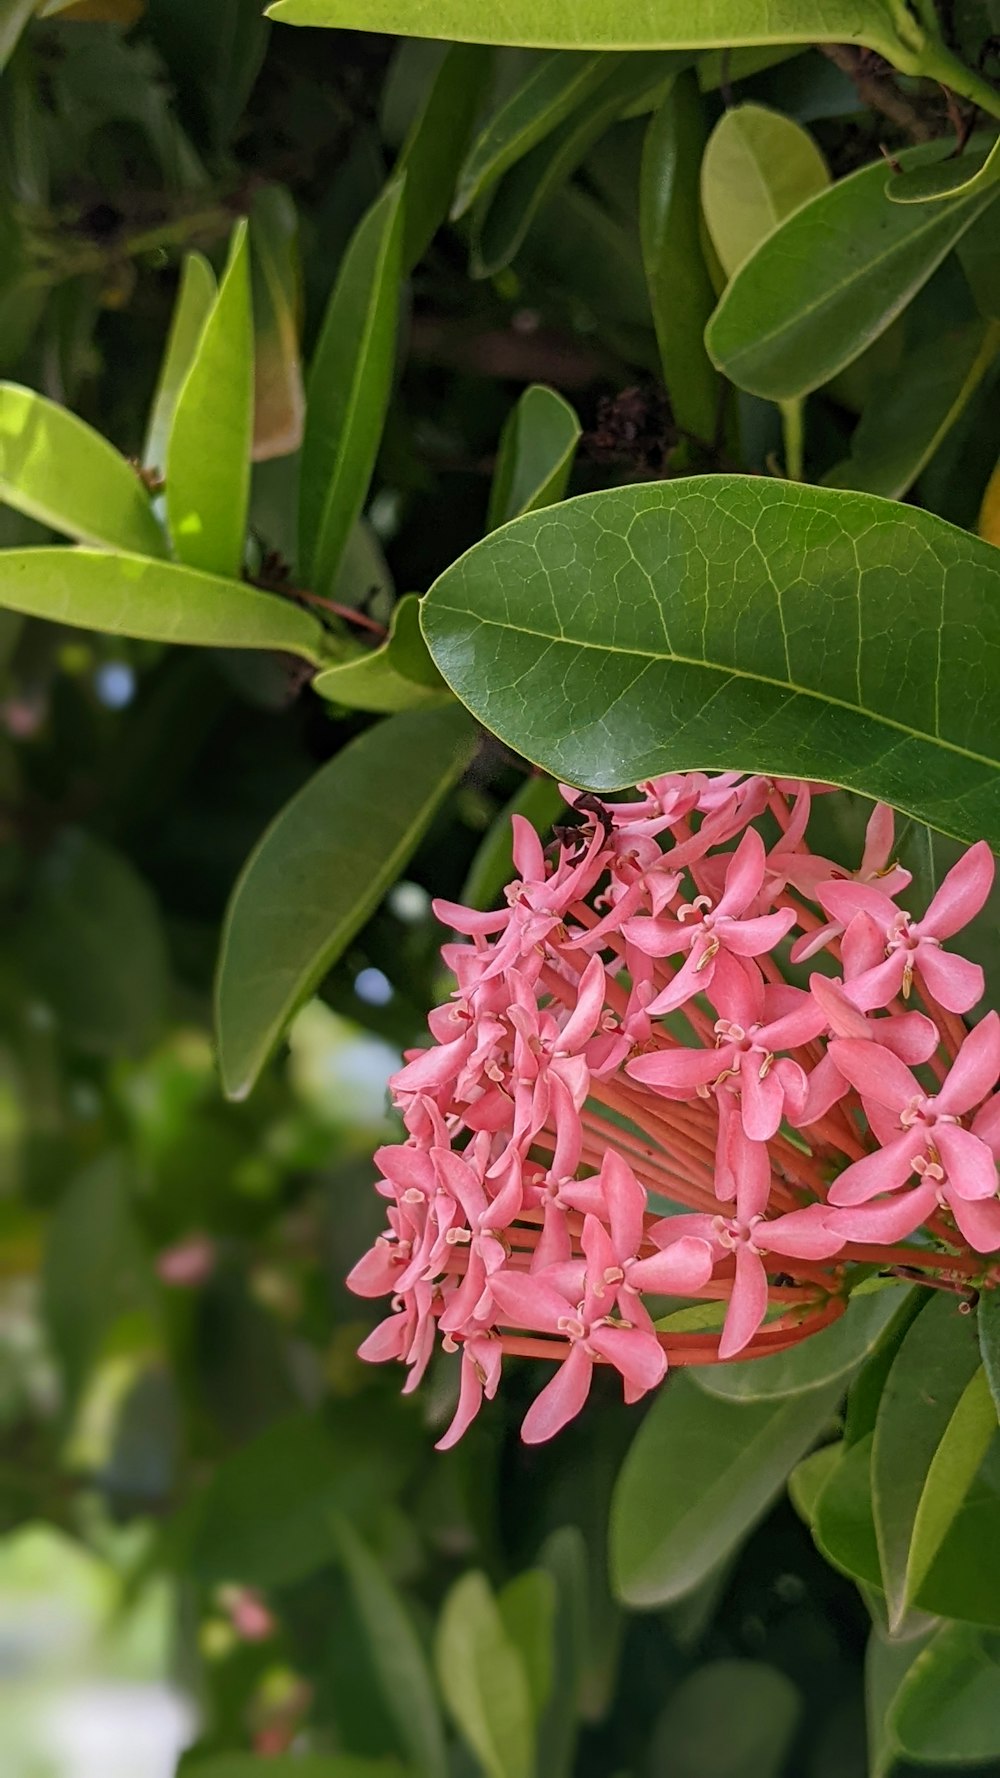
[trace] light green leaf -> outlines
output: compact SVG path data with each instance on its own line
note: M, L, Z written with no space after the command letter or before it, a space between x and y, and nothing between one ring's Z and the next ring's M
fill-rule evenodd
M693 69L680 72L648 125L644 143L640 179L640 239L664 380L677 426L707 444L714 439L720 420L720 383L704 346L705 327L714 307L714 292L700 239L699 172L707 134L703 101Z
M964 1502L981 1463L998 1430L998 1417L984 1368L981 1364L961 1394L929 1465L913 1524L903 1592L904 1604L908 1605L917 1597L950 1528Z
M145 467L162 473L166 463L167 447L179 394L193 361L198 345L217 295L217 285L214 272L208 260L199 252L190 252L185 257L165 351L151 410L142 460Z
M672 1692L654 1728L649 1753L649 1771L675 1778L776 1778L787 1769L785 1764L802 1714L802 1699L794 1684L779 1670L760 1662L734 1659L708 1662L686 1676Z
M838 1446L838 1461L833 1464L813 1505L812 1528L815 1543L823 1556L836 1568L858 1581L878 1590L882 1589L882 1574L872 1513L871 1488L871 1463L872 1435L868 1434L850 1446Z
M551 1574L541 1567L522 1572L506 1584L498 1594L497 1605L507 1637L520 1655L528 1681L535 1722L540 1719L552 1693L554 1662L554 1639L557 1598L556 1584ZM564 1699L561 1708L566 1709L569 1701Z
M439 1683L452 1719L489 1778L529 1778L533 1768L534 1733L531 1691L523 1660L506 1631L495 1599L484 1575L471 1571L457 1581L445 1599L436 1632L435 1651Z
M377 454L392 379L402 269L403 181L392 181L363 218L351 240L330 299L308 377L307 408L300 488L300 559L304 575L314 592L330 592L349 536L361 511Z
M893 202L907 204L966 198L989 189L1000 181L1000 138L998 138L985 160L975 164L977 157L971 157L973 165L963 157L941 157L937 163L914 171L890 176L886 185L886 193Z
M168 526L176 555L183 563L206 572L237 577L242 567L250 480L250 457L253 421L253 332L247 223L241 221L234 231L226 270L177 399L166 451L166 509Z
M203 646L284 650L317 664L324 663L324 632L314 617L294 604L236 581L198 572L190 567L123 553L110 556L100 551L45 547L0 551L0 606L58 623L148 640Z
M732 279L709 325L705 341L717 366L740 387L773 400L802 396L831 379L870 345L908 304L994 196L992 191L974 193L947 206L890 206L884 192L885 167L881 162L863 168L813 197L779 225ZM925 144L901 153L901 165L918 168L941 149L935 144Z
M891 376L876 385L851 440L850 455L825 476L826 485L855 489L899 500L908 492L968 404L1000 350L1000 325L976 322L924 343L906 356Z
M758 104L745 104L726 110L710 135L701 166L701 203L712 242L726 277L730 279L774 229L800 205L830 185L830 176L823 156L809 132L791 118Z
M463 886L460 899L464 905L485 910L496 904L505 886L514 877L512 815L523 815L543 837L548 835L553 823L566 806L558 786L546 776L532 775L522 785L498 815L478 848Z
M406 195L402 253L403 270L408 273L418 264L437 230L449 212L458 173L493 65L489 51L476 45L455 44L447 48L424 105L407 135L394 169L394 176L406 175Z
M542 58L487 121L471 147L458 176L451 216L457 219L512 166L599 90L608 76L608 57L599 54L583 55L556 51Z
M879 51L903 70L917 72L924 33L909 9L893 0L774 0L765 7L742 0L717 0L694 7L690 0L659 0L657 7L608 7L604 0L509 0L502 11L492 10L479 0L363 0L279 0L268 8L270 17L288 24L358 28L392 34L570 49L707 48L774 43L857 42Z
M421 621L432 655L447 681L487 727L553 776L603 791L674 769L735 769L833 782L887 802L962 838L1000 842L1000 714L993 691L1000 665L1000 553L926 513L866 496L721 474L586 495L516 521L480 543L443 574L422 602Z
M905 1284L890 1284L882 1288L855 1292L844 1315L836 1322L789 1351L766 1358L700 1368L692 1373L696 1383L710 1394L737 1401L761 1400L797 1395L827 1383L846 1382L878 1343L881 1335L910 1292Z
M504 424L491 491L487 528L491 530L522 514L555 504L565 493L581 428L573 407L551 388L535 384L525 389Z
M313 681L313 690L319 695L345 707L387 714L428 704L451 700L452 695L430 657L419 626L419 596L409 593L394 607L389 637L381 646L344 663L328 668Z
M936 1633L908 1667L888 1711L889 1732L905 1758L932 1765L988 1761L1000 1756L1000 1663L979 1632L965 1625L946 1624Z
M0 383L0 500L32 518L79 541L114 550L131 550L155 557L165 554L165 538L151 510L149 494L133 468L103 437L67 409L18 384Z
M916 1522L932 1465L963 1394L980 1360L971 1317L961 1315L955 1298L931 1292L931 1298L910 1328L890 1371L878 1409L872 1453L872 1505L891 1630L900 1620L912 1596L911 1554ZM935 1550L940 1542L940 1527L934 1525Z
M369 1654L382 1693L384 1709L392 1721L400 1748L423 1778L447 1778L449 1768L441 1715L424 1649L404 1605L380 1566L345 1518L338 1521L340 1551Z
M273 822L248 860L230 900L223 931L216 988L216 1015L222 1079L228 1097L240 1099L249 1093L296 1007L307 997L376 907L420 842L436 810L472 756L473 732L462 710L451 708L403 713L366 731L321 768Z
M1000 1291L993 1289L981 1293L977 1314L980 1349L985 1372L995 1404L1000 1412Z
M297 211L290 193L282 186L267 183L254 194L249 235L254 345L254 408L252 458L257 463L293 453L301 446L304 421L304 395L299 347L301 280Z
M661 1391L643 1422L621 1469L612 1502L610 1562L613 1585L621 1601L634 1608L650 1608L684 1597L734 1549L779 1494L790 1471L823 1432L839 1399L839 1384L783 1401L734 1403L706 1395L681 1372Z

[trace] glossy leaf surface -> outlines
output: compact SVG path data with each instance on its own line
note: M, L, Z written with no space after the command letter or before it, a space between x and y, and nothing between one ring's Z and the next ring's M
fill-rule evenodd
M872 1351L910 1288L902 1284L855 1294L842 1318L792 1349L763 1359L699 1368L694 1377L699 1386L711 1394L734 1400L762 1400L797 1395L824 1384L848 1379Z
M600 88L607 76L607 58L597 54L583 55L557 51L542 58L485 123L468 152L458 176L452 211L456 219L465 213L474 201L498 182L502 175Z
M0 500L28 516L80 542L116 550L130 550L157 557L165 554L165 539L151 509L149 494L131 465L108 442L73 413L32 390L8 383L0 385Z
M143 455L143 466L161 473L165 470L167 447L178 398L196 352L198 344L217 295L216 277L209 262L201 253L191 252L185 256L169 332L151 409Z
M403 145L393 175L406 175L406 199L402 249L403 268L408 272L420 261L438 227L448 214L459 168L489 79L492 61L488 50L480 46L459 44L448 47L426 100Z
M526 389L511 412L502 433L492 486L487 527L491 530L514 518L556 503L565 492L581 430L575 410L555 391L538 383Z
M419 597L409 593L394 607L389 638L381 646L342 664L328 668L313 681L313 690L320 696L349 708L388 714L433 702L450 701L451 693L431 660L419 626Z

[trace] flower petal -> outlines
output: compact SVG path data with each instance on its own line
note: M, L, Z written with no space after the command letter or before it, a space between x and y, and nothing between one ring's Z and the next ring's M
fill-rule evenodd
M736 1250L736 1276L719 1346L719 1359L725 1360L735 1357L752 1339L765 1319L768 1300L768 1291L766 1270L760 1256L743 1244Z
M831 1205L840 1206L861 1203L886 1192L892 1191L903 1185L913 1171L913 1161L925 1148L925 1140L921 1132L906 1131L889 1145L863 1157L846 1168L829 1188L828 1200Z
M948 1195L969 1199L986 1199L996 1195L998 1182L997 1175L997 1164L990 1149L980 1138L956 1124L937 1124L933 1132L934 1142L948 1175Z
M990 848L985 841L979 841L970 848L945 876L919 925L920 934L931 934L940 939L951 937L970 922L983 909L992 888L995 872L995 862Z
M963 957L928 943L921 943L916 951L916 969L921 985L925 985L932 998L948 1011L958 1014L965 1014L982 999L985 987L984 971L980 966Z
M714 1264L712 1251L706 1240L686 1236L648 1258L636 1261L628 1270L627 1283L640 1290L666 1295L686 1295L699 1291L711 1276Z
M549 1440L581 1411L588 1397L592 1381L593 1363L581 1344L575 1343L554 1376L535 1399L528 1411L521 1428L521 1438L525 1443L536 1444Z

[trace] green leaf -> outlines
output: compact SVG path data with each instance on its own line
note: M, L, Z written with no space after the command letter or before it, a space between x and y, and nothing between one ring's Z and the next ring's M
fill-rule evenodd
M731 278L774 229L800 205L830 185L830 176L823 156L809 132L791 118L752 102L725 110L709 139L701 166L701 204L712 242L726 277Z
M568 482L581 429L577 415L571 405L548 386L535 384L526 388L506 420L501 437L491 491L487 529L492 530L514 518L561 501Z
M178 1778L408 1778L396 1761L372 1760L346 1755L316 1755L256 1756L248 1754L225 1754L202 1759L184 1759L178 1771Z
M974 193L947 206L890 206L884 191L885 167L881 162L863 168L813 197L779 225L732 279L709 325L705 340L714 362L739 387L774 400L803 396L833 378L881 335L926 282L993 197L992 191ZM941 149L935 144L925 144L901 153L901 165L920 166ZM834 262L841 270L831 277Z
M878 1408L887 1378L906 1333L925 1303L925 1295L922 1289L913 1286L900 1302L892 1319L883 1331L870 1355L849 1388L844 1423L844 1439L846 1444L851 1445L874 1431Z
M704 345L705 328L714 306L714 292L700 237L699 172L707 135L703 101L693 69L680 72L649 123L644 142L640 180L640 237L663 374L676 424L706 444L714 439L720 418L720 384Z
M734 1403L706 1395L682 1374L673 1377L654 1402L630 1448L619 1476L612 1504L610 1562L613 1585L622 1602L634 1608L648 1608L682 1598L734 1549L781 1491L788 1474L827 1426L841 1391L836 1384L781 1402Z
M998 1430L998 1417L984 1368L980 1365L962 1393L929 1465L914 1521L905 1578L904 1603L909 1604L916 1598L967 1495L981 1463Z
M945 1624L917 1654L904 1675L889 1710L889 1729L903 1756L926 1764L980 1762L1000 1757L1000 1664L980 1633L964 1625Z
M676 1778L780 1778L802 1715L802 1699L795 1685L780 1671L761 1662L733 1659L710 1661L685 1677L672 1693L655 1726L649 1752L649 1770Z
M991 1447L958 1513L949 1528L920 1593L917 1603L923 1610L1000 1629L1000 1438Z
M267 9L271 17L288 24L357 28L394 34L571 49L705 48L774 43L859 42L880 52L905 71L917 71L924 34L909 9L890 0L774 0L765 8L739 0L715 0L710 8L692 6L691 0L660 0L655 8L608 7L603 0L510 0L502 12L492 11L479 0L363 0L278 0Z
M1000 1291L992 1289L981 1293L977 1316L980 1350L986 1375L995 1404L1000 1412Z
M153 556L165 555L165 537L151 510L148 492L131 465L99 434L67 409L18 384L0 383L0 500L32 518L79 541L114 550L130 550Z
M339 1553L336 1510L344 1504L344 1479L351 1461L350 1452L340 1448L316 1417L303 1413L276 1422L217 1466L207 1486L189 1502L186 1535L177 1553L186 1569L206 1584L234 1582L263 1587L286 1586L336 1559Z
M868 1434L852 1446L838 1446L838 1460L832 1467L813 1505L812 1530L817 1547L832 1565L860 1582L881 1590L882 1576L872 1511L871 1490L871 1463L872 1435Z
M608 65L607 56L572 54L557 51L541 57L488 120L471 146L458 176L451 216L457 220L516 163L600 89L607 77Z
M506 885L514 877L512 816L517 813L523 816L545 837L566 805L557 784L547 777L532 774L522 785L496 818L480 845L469 869L460 897L464 905L485 910L495 905Z
M0 551L0 605L25 614L76 627L156 641L203 646L285 650L320 665L325 653L324 631L314 617L300 606L232 580L201 573L189 567L132 555L45 547Z
M957 254L978 311L987 320L1000 322L1000 239L992 210L988 210L978 223L968 230L958 245Z
M435 1651L439 1684L454 1722L489 1778L529 1778L533 1768L534 1734L532 1696L523 1660L506 1631L495 1599L484 1575L472 1571L457 1581L445 1599L436 1632Z
M554 1640L557 1593L554 1577L541 1567L522 1572L503 1587L497 1597L497 1605L504 1629L513 1647L519 1652L528 1681L535 1722L540 1719L552 1693L554 1661ZM566 1709L568 1703L564 1698L561 1708Z
M951 1296L934 1293L911 1327L891 1368L878 1410L872 1454L872 1504L891 1630L899 1622L912 1596L911 1553L917 1518L936 1454L980 1358L973 1324Z
M375 462L392 380L402 266L404 181L392 181L363 218L351 239L330 299L308 377L306 422L302 460L299 528L301 569L313 590L324 594L332 588L347 541L361 511Z
M259 0L213 0L209 6L202 0L146 0L150 31L168 64L182 117L215 149L227 148L242 115L265 54L269 31Z
M156 901L126 858L81 829L64 828L41 862L33 882L29 912L19 929L18 948L31 978L32 992L47 1003L68 1042L88 1052L109 1057L140 1053L157 1035L166 1010L168 971L166 946Z
M423 1778L447 1778L449 1768L441 1716L426 1655L405 1607L380 1566L345 1519L338 1522L340 1551L371 1661L378 1679L385 1712L392 1721L400 1748Z
M472 268L474 277L492 276L514 260L542 206L562 187L593 146L629 105L661 77L664 58L660 56L605 57L601 83L589 93L587 102L514 163L493 188L473 230Z
M16 46L21 34L36 10L36 0L0 0L0 71L5 67Z
M1000 646L1000 556L995 549L928 514L867 496L721 474L581 496L517 521L474 547L440 577L422 602L421 622L432 656L449 684L489 730L554 776L598 790L618 789L664 771L734 769L828 781L879 798L957 836L1000 844L1000 712L993 694Z
M419 595L407 594L393 609L389 638L381 646L344 663L328 668L313 681L313 690L319 695L345 707L387 714L432 703L451 701L451 694L430 658L419 624Z
M246 864L231 897L223 930L216 988L216 1014L221 1073L228 1097L246 1097L296 1008L308 996L374 910L420 842L437 808L470 759L474 734L463 711L452 708L407 712L370 728L319 770L269 827Z
M553 1678L548 1702L538 1723L536 1772L539 1778L570 1778L573 1768L586 1670L591 1621L587 1542L579 1526L567 1524L550 1534L538 1553L538 1564L552 1577L557 1591L554 1627Z
M941 157L937 163L908 173L890 176L885 187L887 195L893 202L907 204L966 198L989 189L1000 181L1000 137L982 162L975 156L970 157L972 164L964 157Z
M266 184L254 193L249 237L254 341L254 408L252 458L256 463L297 452L302 442L305 404L299 348L299 329L302 300L297 210L290 194L282 185Z
M135 1308L150 1280L147 1261L132 1202L132 1189L125 1157L115 1151L107 1151L74 1178L59 1201L48 1225L41 1280L42 1308L48 1338L57 1357L69 1406L75 1404L92 1364L115 1321Z
M210 263L199 252L190 252L185 256L168 338L150 414L142 460L145 467L162 472L166 463L167 447L179 394L193 361L198 344L217 296L216 278Z
M449 211L460 167L492 69L490 52L477 45L458 44L448 46L425 102L408 134L392 173L406 178L406 195L402 253L403 270L407 273L417 265Z
M976 322L922 344L906 356L890 377L877 384L851 439L850 455L825 476L825 484L901 499L910 489L962 413L1000 351L1000 325Z
M247 224L241 221L234 232L226 271L177 399L166 451L166 508L169 531L177 557L186 564L206 572L238 577L243 563L250 478L250 456L253 421L253 328Z
M764 1400L796 1395L835 1381L845 1383L878 1343L882 1333L910 1292L907 1285L892 1284L876 1289L855 1291L842 1318L787 1352L756 1360L703 1367L692 1374L695 1383L710 1394L736 1401Z
M891 1710L905 1675L929 1639L927 1635L904 1642L890 1641L876 1628L872 1631L866 1653L865 1672L865 1689L870 1778L888 1778L900 1754L900 1750L891 1727Z

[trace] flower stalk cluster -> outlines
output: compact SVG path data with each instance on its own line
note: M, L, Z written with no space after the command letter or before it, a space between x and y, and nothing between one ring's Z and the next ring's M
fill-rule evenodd
M948 943L986 904L995 868L988 846L975 844L947 875L921 919L899 906L911 877L893 861L893 813L876 806L855 873L810 850L807 832L816 785L695 772L646 782L631 800L605 802L565 789L580 818L546 849L529 823L514 816L515 879L496 913L436 902L436 915L461 938L442 947L457 990L429 1019L432 1047L410 1053L391 1085L407 1138L377 1153L389 1225L349 1278L361 1296L391 1296L391 1312L360 1348L368 1360L402 1359L416 1388L436 1345L462 1352L458 1409L440 1446L453 1444L497 1387L505 1354L554 1360L558 1368L529 1408L521 1433L531 1443L552 1437L585 1403L596 1364L615 1367L631 1402L661 1382L669 1366L764 1356L796 1344L841 1315L859 1267L909 1270L951 1289L988 1283L1000 1239L997 1163L1000 1151L1000 1018L993 1010L970 1029L965 1019L984 995L983 971ZM666 1300L717 1305L721 1326L676 1330Z

